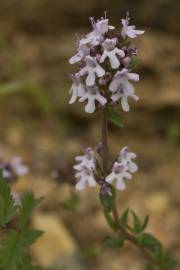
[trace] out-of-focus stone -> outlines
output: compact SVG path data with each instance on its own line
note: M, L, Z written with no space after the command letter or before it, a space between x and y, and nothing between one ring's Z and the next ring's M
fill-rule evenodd
M42 178L37 176L36 179L32 178L31 174L23 177L19 180L13 185L13 191L16 192L20 193L26 191L26 190L34 192L35 196L40 197L45 197L52 193L54 191L55 191L57 186L55 182L48 179L44 177Z
M146 197L145 205L148 210L148 211L156 213L162 213L167 210L170 206L170 199L168 195L168 193L162 192L156 192Z
M42 213L37 213L33 215L32 222L32 227L36 229L40 229L44 231L44 235L32 246L31 251L35 261L43 267L57 266L61 266L66 267L73 270L77 269L81 269L81 267L76 259L77 246L73 238L70 234L57 215L46 214Z

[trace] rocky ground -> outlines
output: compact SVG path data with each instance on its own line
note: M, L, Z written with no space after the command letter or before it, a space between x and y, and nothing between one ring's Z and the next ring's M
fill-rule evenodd
M13 190L20 193L25 190L33 190L37 196L45 196L44 201L32 217L31 226L45 231L44 235L30 250L35 262L46 268L54 267L60 270L88 270L92 269L101 270L145 270L145 263L139 252L133 247L127 244L123 250L117 250L107 247L103 242L104 238L111 233L104 219L98 200L98 190L89 190L79 194L74 193L72 164L74 156L82 152L83 147L97 144L100 136L99 125L99 115L89 116L83 112L83 106L79 105L68 106L68 91L70 84L67 76L73 69L68 63L68 59L74 52L75 33L82 33L88 30L83 28L87 21L87 16L103 14L106 7L114 21L119 22L119 13L116 0L109 1L105 0L99 1L93 0L88 2L82 1L81 6L77 0L61 1L54 0L50 1L24 1L15 0L9 1L1 0L0 7L0 121L1 128L0 137L0 156L7 160L16 155L21 155L31 169L30 174L12 185ZM180 205L179 191L180 161L180 93L179 89L180 81L179 73L180 69L180 46L179 1L140 1L136 2L120 0L121 14L131 7L134 19L138 23L146 28L146 34L138 42L140 63L137 70L141 75L141 80L135 88L141 100L136 104L132 104L132 109L130 113L120 113L126 126L122 130L110 125L109 142L112 157L117 154L117 150L127 144L138 156L139 171L128 185L128 189L119 194L118 204L120 213L129 206L143 217L148 213L151 217L148 231L156 235L164 244L167 250L178 260L180 255L180 239L179 235L180 225L179 213ZM61 171L59 179L55 181L52 176L52 172L57 168ZM74 211L67 209L70 197L76 206Z
M1 108L0 124L2 128L0 136L1 141L0 146L2 156L7 159L14 155L22 155L31 168L31 173L13 185L13 191L21 192L27 189L34 191L37 196L45 196L44 201L39 209L34 213L31 226L44 230L46 234L30 249L35 262L45 267L58 266L68 270L94 269L101 270L108 269L115 270L136 269L141 270L145 269L145 265L138 251L128 244L123 251L115 250L105 247L102 241L106 236L111 234L104 220L97 196L97 191L91 190L78 194L76 211L68 211L63 207L63 203L74 194L74 187L68 183L72 181L72 163L73 157L81 152L83 147L90 145L96 145L99 139L99 114L91 117L84 114L81 106L75 105L70 107L67 105L69 84L66 73L72 71L66 59L73 53L74 30L58 37L52 36L29 36L21 32L17 33L10 39L1 37L1 69L0 73L2 84L2 95L0 100ZM134 151L138 153L139 171L125 192L119 194L119 212L128 207L133 207L142 217L148 213L152 216L148 230L156 234L173 256L178 259L180 246L179 235L179 209L180 205L179 194L180 130L179 119L180 107L179 76L180 64L179 60L180 52L179 39L173 36L152 31L147 29L147 33L139 42L141 63L138 68L142 78L137 87L137 92L141 98L138 104L133 105L130 114L122 114L125 124L125 129L121 130L111 127L109 141L112 155L117 153L117 149L127 144ZM48 97L48 105L46 96L43 98L28 91L27 80L41 86ZM54 181L51 175L52 171L57 168L63 169L63 173L58 181ZM4 86L8 87L10 94L3 94ZM9 85L9 81L13 81L13 85Z

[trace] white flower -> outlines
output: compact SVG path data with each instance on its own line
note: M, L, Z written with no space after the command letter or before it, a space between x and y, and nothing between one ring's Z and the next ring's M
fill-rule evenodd
M79 73L82 76L87 75L86 81L86 85L89 86L93 86L95 83L96 77L100 78L100 77L104 76L105 72L105 71L97 62L96 58L94 58L90 56L86 56L85 60L86 64L86 66L81 69Z
M79 163L73 167L75 168L73 169L80 171L84 166L90 168L94 170L96 165L96 161L94 152L91 147L90 147L85 150L85 155L75 157L75 160Z
M126 19L122 19L122 21L121 19L123 27L122 28L121 34L124 40L125 39L127 35L130 38L136 38L138 34L139 35L145 34L143 33L146 31L140 30L136 30L136 27L134 26L130 26L129 23L129 14L127 13Z
M78 73L71 75L70 76L70 77L73 82L72 86L71 87L69 92L71 96L70 101L69 99L69 104L71 104L75 102L78 97L80 97L84 96L86 92L85 93L85 88L83 83L82 82Z
M112 184L113 181L116 181L116 188L119 190L124 190L126 187L124 181L126 179L131 179L132 177L132 173L134 173L136 172L138 168L136 164L131 160L135 158L136 158L136 154L132 152L129 152L127 146L121 150L121 151L116 162L113 165L111 173L106 177L105 181L109 183L110 184Z
M129 153L128 148L126 145L121 151L118 158L118 162L119 162L125 165L128 169L130 173L135 173L138 169L138 167L134 161L131 160L135 158L136 158L136 154L132 152L130 152Z
M82 190L89 186L90 187L95 187L97 183L96 182L95 178L94 177L94 173L91 169L84 167L81 171L76 173L75 176L78 181L76 185L76 189L81 190Z
M11 179L12 175L12 171L11 173L10 168L6 169L8 168L1 166L0 167L2 170L3 178L7 179Z
M19 157L14 157L11 162L11 166L17 176L22 176L28 173L29 172L29 168L26 166L22 164L22 159Z
M125 111L129 111L128 97L132 97L134 100L138 101L139 99L137 95L135 95L134 86L128 81L131 80L136 82L139 81L139 75L135 73L130 73L129 74L128 69L125 68L121 71L117 71L113 78L113 79L110 85L109 84L109 89L113 94L111 97L111 99L115 102L121 100L122 109Z
M74 159L79 163L73 167L77 171L75 175L75 176L77 180L76 189L81 190L85 189L88 186L93 187L97 184L94 176L94 172L96 167L96 161L94 151L91 149L93 148L87 148L85 152L85 155L81 156L78 156Z
M84 59L86 56L90 54L90 49L87 45L86 47L86 44L82 44L80 43L78 47L78 51L77 54L70 58L69 62L70 64L74 64Z
M117 69L120 65L120 61L118 57L124 57L125 55L124 51L116 47L116 39L106 39L102 45L104 49L104 51L100 59L100 63L103 63L107 57L109 59L111 67L114 69Z
M90 44L92 46L96 46L100 44L104 39L104 35L109 29L112 30L114 29L114 26L109 26L109 20L105 18L102 18L96 22L95 21L93 18L90 18L93 29L93 31L88 34L87 34L85 38L81 39L81 44Z
M106 178L105 181L109 183L110 184L112 184L113 181L116 181L116 188L119 190L124 190L126 187L124 181L126 179L131 179L132 177L132 176L127 170L127 166L121 163L115 162L113 166L112 171Z
M95 84L94 86L88 87L86 87L87 91L87 92L84 96L79 99L80 102L84 102L82 101L88 100L88 102L86 106L85 107L85 111L88 113L93 113L95 110L95 102L98 101L103 107L107 102L106 98L105 98L101 95L97 86Z

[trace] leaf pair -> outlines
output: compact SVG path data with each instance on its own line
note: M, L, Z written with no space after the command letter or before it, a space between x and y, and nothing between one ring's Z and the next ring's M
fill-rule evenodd
M132 232L136 234L142 233L146 228L148 224L149 220L149 218L147 215L144 220L145 221L141 221L139 217L137 215L133 210L126 209L122 215L121 217L121 221L126 228ZM129 225L129 213L131 213L132 221L132 225Z

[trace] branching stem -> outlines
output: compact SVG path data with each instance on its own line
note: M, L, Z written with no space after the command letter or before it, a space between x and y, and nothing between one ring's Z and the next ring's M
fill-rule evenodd
M112 213L113 218L117 226L118 230L118 232L124 239L125 240L130 242L134 245L143 253L147 260L153 264L153 265L160 266L158 262L148 249L139 243L134 235L128 232L127 230L121 222L118 213L117 208L115 203L115 201L111 211ZM102 128L101 132L102 150L102 162L103 172L104 180L107 175L108 167L108 151L107 136L108 130L107 121L106 112L104 108L102 108L101 115L101 126Z

